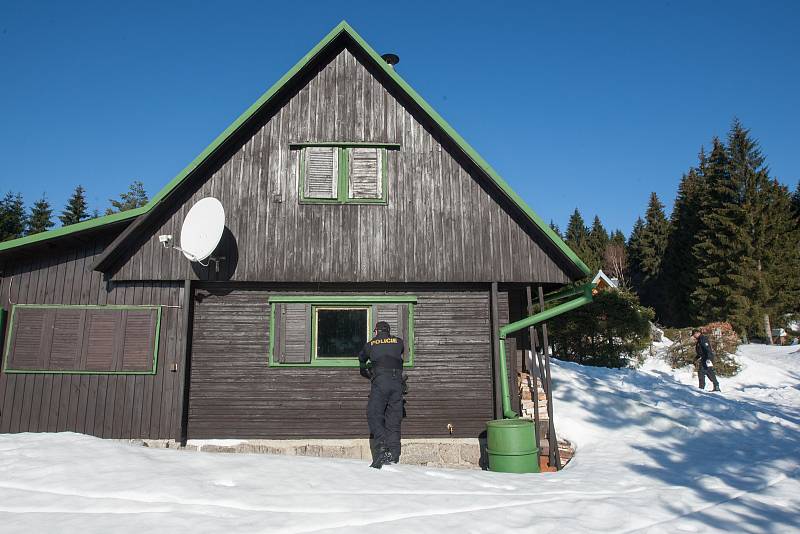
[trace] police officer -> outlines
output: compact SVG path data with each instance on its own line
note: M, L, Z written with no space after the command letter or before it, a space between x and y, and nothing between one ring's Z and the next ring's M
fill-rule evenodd
M377 451L371 467L379 469L385 464L398 462L400 454L400 430L403 413L403 381L402 372L404 345L402 338L390 335L390 325L382 320L375 325L374 337L367 343L359 354L360 370L361 375L371 380L371 389L367 409L367 417L370 431L376 441ZM366 367L369 360L370 366Z
M693 329L692 336L696 342L695 348L696 350L696 361L698 365L699 388L705 389L705 379L707 374L713 385L713 391L717 392L721 391L714 371L713 362L715 355L708 339L699 329Z

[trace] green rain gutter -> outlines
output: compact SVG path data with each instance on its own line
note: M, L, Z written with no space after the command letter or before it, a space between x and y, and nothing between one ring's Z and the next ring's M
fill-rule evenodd
M507 369L507 362L506 351L504 342L508 335L532 326L591 303L593 299L592 292L594 284L590 283L553 294L547 299L551 301L579 294L582 296L502 327L499 329L500 369L503 370ZM509 419L519 418L518 414L512 410L507 372L502 372L497 374L500 381L503 417Z

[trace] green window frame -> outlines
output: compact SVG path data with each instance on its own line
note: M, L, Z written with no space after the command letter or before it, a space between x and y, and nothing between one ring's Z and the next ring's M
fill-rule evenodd
M268 298L268 302L270 306L269 329L269 346L268 363L269 367L332 367L359 368L359 362L357 355L351 358L317 357L317 309L367 309L368 315L368 327L367 340L371 339L371 335L376 319L372 307L381 304L407 304L407 331L405 335L397 333L405 342L404 362L403 368L412 368L414 364L414 315L417 297L412 295L404 295L390 296L385 295L373 296L285 296L281 295ZM311 329L309 342L310 359L309 363L287 363L278 361L275 349L276 313L276 305L286 303L301 303L310 304L311 312Z
M161 306L155 305L64 305L14 304L10 311L8 319L8 329L6 333L3 360L2 372L8 374L60 374L83 375L153 375L157 374L162 312ZM87 370L65 369L14 369L8 367L13 336L14 319L16 310L21 308L44 309L62 309L111 311L132 310L152 310L156 312L152 362L152 368L141 371L121 370Z
M300 203L305 204L372 204L383 205L388 204L387 153L389 149L398 149L400 144L394 143L295 143L290 145L291 149L299 149L299 167L298 192ZM306 149L311 147L331 147L337 150L337 168L338 172L336 188L336 198L326 198L306 197L305 192L305 167ZM352 150L358 148L375 148L379 150L380 164L380 178L381 196L374 198L354 198L350 196L350 165Z

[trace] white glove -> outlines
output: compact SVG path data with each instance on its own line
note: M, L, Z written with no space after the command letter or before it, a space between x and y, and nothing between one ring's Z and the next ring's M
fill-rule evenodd
M706 367L711 368L713 368L713 362L710 360L705 360L705 363Z

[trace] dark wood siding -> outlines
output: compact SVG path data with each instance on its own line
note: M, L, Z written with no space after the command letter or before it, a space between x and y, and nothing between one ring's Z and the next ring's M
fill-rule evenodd
M0 432L74 431L109 438L171 438L177 435L179 426L180 376L183 369L180 335L182 329L180 309L163 307L157 375L8 374L0 372ZM175 306L181 305L183 285L170 282L107 283L99 273L88 270L95 257L101 252L112 236L106 235L81 247L63 247L56 243L36 259L18 261L11 255L1 267L4 273L0 283L0 302L36 304L153 304ZM66 358L69 347L53 347ZM177 363L178 372L171 372L170 368Z
M292 293L286 290L224 286L198 289L195 306L188 433L190 438L331 438L365 437L368 433L365 416L369 385L356 368L277 368L268 366L269 328L269 295ZM489 300L489 288L453 289L408 288L406 292L417 295L418 302L415 308L415 366L408 370L411 391L407 398L407 417L402 425L405 437L448 437L447 423L454 424L456 437L474 437L481 433L493 413ZM360 294L377 294L365 289ZM327 294L316 290L308 294Z
M215 167L202 172L175 197L175 208L147 230L117 262L112 276L117 280L179 280L190 278L248 281L339 282L515 282L568 283L563 256L552 250L552 244L530 222L521 220L518 209L509 207L478 170L474 169L404 98L386 86L348 48L343 50L296 88L277 110L267 110L255 119L255 126L242 133L237 145L218 157ZM302 204L298 201L300 150L290 148L291 142L328 142L332 141L400 143L399 149L387 149L388 205L336 205ZM228 234L219 254L226 256L219 279L213 270L192 267L179 252L161 247L156 236L163 234L179 235L181 224L190 206L204 196L218 197L226 210Z

